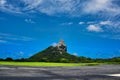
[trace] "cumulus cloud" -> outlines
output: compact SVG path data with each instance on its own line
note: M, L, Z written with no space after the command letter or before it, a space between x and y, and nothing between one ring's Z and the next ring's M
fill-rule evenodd
M89 25L87 28L88 31L95 32L103 32L103 29L101 27L94 25Z
M96 25L102 28L104 28L104 32L108 32L119 33L120 31L120 26L119 28L120 24L119 19L118 21L106 20L101 21L103 20L99 21L90 21L89 23L89 21L85 24L88 25Z

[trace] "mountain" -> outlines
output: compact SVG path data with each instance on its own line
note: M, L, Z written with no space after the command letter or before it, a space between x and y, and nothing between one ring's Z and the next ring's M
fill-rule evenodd
M46 49L42 51L37 53L29 58L30 61L34 61L49 62L78 62L78 57L70 54L68 53L67 52L67 47L64 42L63 40L59 40L61 41L55 46L51 46Z

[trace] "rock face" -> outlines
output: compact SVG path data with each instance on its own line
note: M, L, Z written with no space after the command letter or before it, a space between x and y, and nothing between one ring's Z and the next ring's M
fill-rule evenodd
M67 52L67 48L64 42L65 41L61 39L57 45L57 47L59 51L63 51Z

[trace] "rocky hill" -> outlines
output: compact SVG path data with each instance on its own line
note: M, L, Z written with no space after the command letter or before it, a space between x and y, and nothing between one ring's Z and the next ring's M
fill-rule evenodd
M37 53L29 58L30 61L35 61L50 62L78 62L78 57L70 54L68 53L67 52L67 47L64 42L63 40L59 40L61 41L55 46L51 46L44 50Z

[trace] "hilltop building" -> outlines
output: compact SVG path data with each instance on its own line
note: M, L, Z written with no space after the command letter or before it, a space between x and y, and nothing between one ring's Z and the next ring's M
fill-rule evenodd
M57 45L56 47L57 47L59 51L63 51L67 52L67 48L66 44L65 44L63 39L61 39Z

